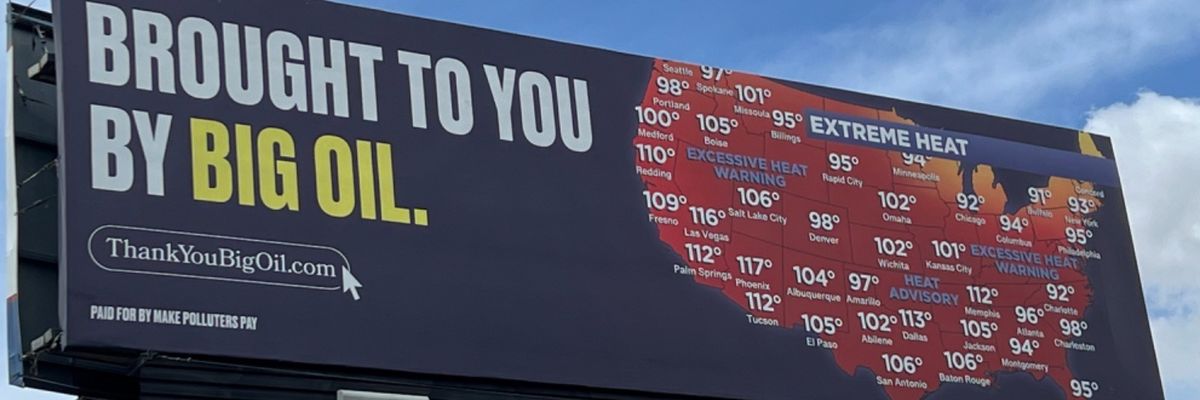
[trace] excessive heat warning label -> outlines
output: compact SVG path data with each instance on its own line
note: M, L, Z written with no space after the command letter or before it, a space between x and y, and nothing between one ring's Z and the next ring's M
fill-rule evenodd
M1086 336L1094 291L1085 272L1104 257L1088 244L1105 232L1095 215L1105 204L1106 177L1076 173L1095 169L1077 167L1103 158L1088 134L1080 132L1078 153L920 126L892 110L874 109L825 98L763 77L658 60L638 112L640 126L632 144L650 221L681 262L664 271L717 289L745 312L728 318L767 328L807 332L795 345L826 349L847 375L865 367L892 400L919 399L949 383L992 387L1001 373L1028 373L1038 381L1049 379L1071 398L1091 398L1103 384L1071 372L1070 354L1099 351ZM1001 171L1019 171L1024 180L1004 180Z

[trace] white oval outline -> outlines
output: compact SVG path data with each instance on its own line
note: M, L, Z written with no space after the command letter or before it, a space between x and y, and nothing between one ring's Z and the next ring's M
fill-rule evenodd
M346 256L338 249L328 246L306 244L221 235L199 233L122 225L114 225L110 224L96 227L89 236L87 243L89 256L95 265L106 271L112 272L175 277L262 285L330 291L343 289L340 283L334 287L330 287L273 282L267 282L243 279L194 275L177 273L121 269L108 267L99 262L94 255L91 245L94 238L99 231L109 228L187 236L240 241L254 243L262 243L283 246L328 250L337 254L345 261L344 269L349 270L350 264Z

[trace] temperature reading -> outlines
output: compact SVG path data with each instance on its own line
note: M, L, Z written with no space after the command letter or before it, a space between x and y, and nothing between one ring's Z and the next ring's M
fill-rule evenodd
M997 323L993 322L987 322L975 320L960 319L960 324L964 333L967 337L990 339L999 328Z
M684 196L668 193L649 191L643 191L646 201L647 207L653 210L662 211L664 210L672 212L677 211L682 205L687 203L687 198Z
M1088 328L1088 324L1084 321L1065 319L1060 319L1059 323L1061 332L1064 335L1076 337L1081 337Z
M1008 215L1001 215L999 218L1000 227L1003 232L1014 232L1023 233L1023 230L1030 225L1029 219L1021 217L1012 217Z
M727 211L702 207L689 206L688 209L691 214L693 223L706 226L716 226L727 217Z
M1088 399L1090 399L1094 396L1095 392L1099 391L1100 387L1099 383L1092 381L1085 380L1071 379L1069 384L1071 389L1071 393L1073 397Z
M908 251L914 248L913 242L907 240L888 238L874 237L874 241L877 247L877 252L882 255L892 256L907 257L909 256Z
M922 166L920 167L925 167L928 161L928 159L925 155L906 153L901 153L902 159L904 165L909 166L916 164Z
M718 133L724 135L728 135L739 126L740 122L735 119L727 117L721 117L704 114L696 114L700 130L709 133Z
M898 323L898 317L880 313L858 312L856 316L860 319L861 329L879 332L892 332L891 325Z
M972 286L974 285L966 287L969 299L973 303L989 305L993 305L993 299L999 296L999 291L998 289L985 286Z
M756 292L746 292L745 296L747 299L749 308L756 311L771 312L775 312L775 305L782 303L782 297L778 295L774 295Z
M975 194L960 193L956 194L956 201L959 209L975 212L979 212L981 207L985 202L986 200L983 196Z
M823 213L814 211L809 213L810 225L812 229L817 230L832 231L841 221L841 217L835 214Z
M915 374L920 366L924 363L922 357L910 356L904 356L889 354L880 355L882 356L884 362L886 371L890 373L894 373Z
M761 274L764 269L769 269L773 268L773 261L770 259L762 257L750 256L737 256L735 258L739 266L739 271L743 274L757 276Z
M643 124L665 128L669 128L674 122L680 120L680 113L674 112L647 107L637 106L634 108L638 115L640 124Z
M1046 291L1050 300L1062 302L1070 302L1069 296L1075 293L1076 289L1072 286L1067 285L1050 283L1046 285Z
M687 243L685 246L689 261L707 264L715 264L715 257L721 255L723 251L720 247L706 245Z
M1044 206L1047 202L1047 200L1053 197L1051 192L1049 188L1044 188L1030 187L1027 192L1028 194L1030 203Z
M745 85L740 85L734 85L738 95L739 101L746 103L750 103L765 104L766 99L771 97L772 93L770 89L761 88Z
M796 275L797 282L809 286L819 285L823 287L827 287L830 281L836 277L836 273L832 270L820 269L815 269L811 267L806 267L794 266L792 268Z
M775 127L791 129L795 128L799 122L803 121L803 117L801 113L778 110L773 110L771 114L773 123Z
M858 165L860 161L857 156L846 155L837 153L830 153L828 157L828 161L831 169L835 171L847 172L852 172L854 166Z
M708 66L701 66L700 69L702 78L706 80L720 81L724 76L732 75L734 73L732 71L725 69Z
M850 290L865 292L870 291L872 286L879 284L880 280L878 276L864 273L850 273L847 278L850 285Z
M690 85L688 82L678 79L669 78L661 76L656 79L657 90L659 94L669 94L673 96L678 96L682 94L684 90L690 89Z
M836 334L838 328L843 326L844 322L841 318L837 318L829 316L825 316L802 314L801 318L804 324L806 331L816 333L830 335Z
M1066 227L1064 232L1068 242L1072 244L1084 245L1087 244L1088 240L1094 236L1094 234L1090 229Z
M739 195L741 203L744 205L765 208L771 208L781 197L779 193L773 191L739 187L736 190Z
M656 145L640 144L641 143L635 145L638 151L640 161L646 162L650 162L661 165L665 164L673 158L676 154L676 150L673 148L668 148Z
M975 371L983 360L983 356L979 354L958 352L947 351L942 353L946 359L947 366L952 369L959 370Z
M939 258L954 259L958 259L961 257L962 253L966 251L966 244L940 240L932 240L931 243L935 253Z
M1092 199L1088 199L1072 196L1068 198L1068 210L1073 213L1082 214L1087 214L1096 210L1097 206L1096 202Z
M1009 340L1010 350L1013 355L1023 355L1033 356L1036 349L1040 347L1040 342L1030 339L1026 339L1022 340L1017 338L1010 338Z
M932 320L933 316L931 312L905 309L900 309L899 312L901 324L906 327L921 329L925 327L928 322Z
M887 191L878 191L877 194L881 202L881 207L887 209L903 211L911 211L911 207L918 201L915 195L898 194L898 193Z
M1015 310L1018 323L1032 324L1035 325L1039 323L1040 319L1045 316L1045 310L1032 307L1018 306Z

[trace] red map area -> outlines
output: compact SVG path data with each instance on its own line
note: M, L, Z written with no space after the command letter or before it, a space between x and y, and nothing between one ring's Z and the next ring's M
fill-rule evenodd
M1086 328L1084 313L1091 300L1091 289L1083 272L1085 240L1095 234L1088 215L1102 204L1089 183L1050 176L1048 186L1029 188L1018 212L1005 215L1006 193L988 165L966 166L953 159L918 156L871 147L824 140L809 132L808 110L902 124L914 124L891 110L877 110L816 96L758 76L658 60L640 109L641 126L633 144L651 218L663 240L684 260L673 272L720 290L744 309L745 315L729 315L731 322L761 325L765 329L797 329L810 334L795 345L827 349L847 375L866 367L891 399L918 399L946 384L992 386L997 372L1027 372L1036 379L1051 378L1069 396L1082 391L1067 365L1067 351L1089 351L1079 337Z

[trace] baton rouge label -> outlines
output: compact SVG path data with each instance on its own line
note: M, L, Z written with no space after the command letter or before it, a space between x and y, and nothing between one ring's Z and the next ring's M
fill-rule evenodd
M1047 185L1007 190L990 165L971 162L974 153L986 150L969 135L924 128L890 110L878 110L820 97L755 75L658 60L642 104L636 108L642 133L632 140L638 169L658 172L640 175L651 220L676 220L675 224L656 224L660 238L687 264L671 266L674 273L719 290L745 312L728 318L771 329L795 329L810 335L796 345L828 350L848 376L865 367L893 400L921 399L946 383L992 387L997 372L1023 373L1055 382L1075 398L1091 398L1101 384L1074 375L1067 364L1068 352L1097 350L1083 339L1092 292L1083 268L1087 259L1100 259L1098 251L1087 246L1099 230L1091 217L1103 204L1103 191L1089 182L1046 175ZM1086 133L1080 135L1080 147L1087 156L1099 156ZM1009 199L1007 193L1028 194Z

